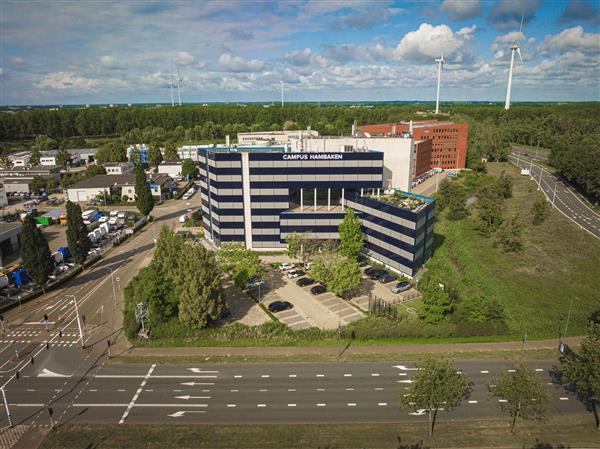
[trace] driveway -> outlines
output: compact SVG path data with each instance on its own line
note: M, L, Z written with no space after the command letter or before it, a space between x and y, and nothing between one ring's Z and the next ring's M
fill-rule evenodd
M369 308L369 300L368 293L371 292L371 294L385 301L393 304L414 299L421 296L420 294L416 289L412 288L407 291L400 293L394 293L389 289L399 281L395 281L383 284L378 281L374 281L363 275L363 284L361 289L364 293L351 299L351 302L357 306L363 311L368 312Z

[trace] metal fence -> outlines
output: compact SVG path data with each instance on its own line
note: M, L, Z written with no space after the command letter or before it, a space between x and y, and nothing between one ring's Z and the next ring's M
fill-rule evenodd
M394 304L387 301L369 292L368 299L368 308L369 314L372 314L380 316L387 316L395 320L400 320L402 316L399 316L398 311Z

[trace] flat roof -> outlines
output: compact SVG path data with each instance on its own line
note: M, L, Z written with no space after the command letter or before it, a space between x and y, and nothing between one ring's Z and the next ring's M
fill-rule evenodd
M67 190L72 189L99 188L108 188L114 186L118 186L133 185L135 182L135 174L107 175L99 174L86 179L84 179L68 187Z
M3 222L0 222L0 235L2 235L9 232L22 227L22 223L16 221L14 222L7 223Z

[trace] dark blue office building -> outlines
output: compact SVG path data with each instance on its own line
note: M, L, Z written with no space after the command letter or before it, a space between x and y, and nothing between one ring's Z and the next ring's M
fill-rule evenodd
M354 209L361 220L366 242L364 252L370 257L383 263L396 270L412 276L431 255L433 247L433 226L435 215L434 199L383 190L383 153L376 151L359 151L315 152L256 151L210 148L200 150L199 159L203 217L206 237L218 245L225 242L237 242L256 250L281 249L286 247L286 236L292 233L301 233L316 239L338 239L338 225L343 218L346 206Z

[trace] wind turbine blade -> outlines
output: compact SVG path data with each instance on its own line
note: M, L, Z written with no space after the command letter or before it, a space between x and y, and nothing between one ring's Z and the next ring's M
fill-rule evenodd
M521 34L523 26L524 14L524 10L522 10L521 22L520 23L519 35Z
M522 55L520 49L520 47L517 47L516 50L517 53L521 62L522 64L523 62L523 60Z

